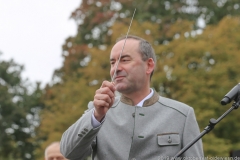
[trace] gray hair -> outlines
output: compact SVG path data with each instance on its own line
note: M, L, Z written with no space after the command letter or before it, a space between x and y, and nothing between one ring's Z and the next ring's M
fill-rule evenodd
M128 34L127 39L134 39L139 41L139 51L141 54L143 62L144 61L149 60L147 59L152 58L155 64L156 67L156 61L157 63L155 52L150 43L144 39L140 37L133 35L129 35ZM115 41L118 42L125 39L126 37L127 36L122 36L120 37ZM154 70L153 70L150 76L150 78L152 77Z

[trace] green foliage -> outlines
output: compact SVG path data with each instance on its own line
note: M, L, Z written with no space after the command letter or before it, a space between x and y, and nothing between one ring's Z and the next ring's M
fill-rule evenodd
M0 64L0 129L1 133L0 138L0 159L12 159L19 160L17 159L25 160L34 158L33 153L34 149L37 145L37 143L33 143L32 138L36 135L34 131L37 126L39 122L37 116L38 118L38 111L41 107L40 98L42 93L40 88L38 84L32 88L28 87L27 81L23 81L21 78L21 73L23 69L23 66L16 64L13 60L7 61L2 61L1 59Z
M159 29L158 31L160 34L158 39L159 43L163 43L166 40L170 41L174 37L170 37L165 34L172 24L179 20L185 20L194 21L192 30L193 29L201 28L198 23L200 19L204 20L204 23L209 24L217 24L224 16L229 15L240 15L240 3L236 0L176 0L161 1L157 0L90 0L82 1L82 3L72 14L72 18L74 18L78 25L78 35L73 39L66 40L73 42L77 44L90 44L96 46L103 44L109 44L111 40L109 36L112 32L109 29L115 21L120 21L126 23L125 19L131 17L133 12L136 7L137 10L134 19L141 23L147 21L153 23L159 24Z

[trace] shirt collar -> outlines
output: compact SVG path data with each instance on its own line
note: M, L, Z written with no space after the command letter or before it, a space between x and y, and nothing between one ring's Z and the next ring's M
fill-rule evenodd
M154 89L150 88L151 90L150 94L143 99L142 101L137 104L137 106L146 107L150 106L157 102L159 99L159 95ZM127 97L126 97L122 95L121 94L121 99L120 97L121 102L122 102L131 106L133 106L133 104L132 100Z
M152 88L150 88L150 92L144 99L139 102L136 106L142 107L145 100L150 98L151 96L152 98L153 93L154 93Z

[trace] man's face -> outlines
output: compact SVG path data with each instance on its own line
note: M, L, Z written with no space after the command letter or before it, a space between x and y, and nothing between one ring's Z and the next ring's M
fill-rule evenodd
M141 52L140 54L139 51L139 41L134 39L127 39L125 45L122 55L117 68L115 79L113 80L115 84L116 90L122 93L128 94L136 91L141 90L142 87L146 86L147 81L149 81L149 77L146 72L147 68L147 60L146 62L142 60ZM121 40L114 45L111 51L110 58L111 67L110 72L111 77L113 77L117 62L122 51L123 46L125 40Z
M46 156L46 158L44 159L49 160L66 160L66 158L64 158L64 157L60 152L60 146L58 145L52 145L54 146L50 146L47 151Z

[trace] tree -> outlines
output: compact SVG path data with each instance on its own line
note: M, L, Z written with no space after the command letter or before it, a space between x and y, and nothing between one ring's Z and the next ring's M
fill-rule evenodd
M88 0L86 1L82 1L82 3L72 14L72 18L74 18L77 23L78 27L78 33L75 39L75 43L80 44L90 44L94 46L104 44L108 44L111 32L110 28L112 24L116 21L121 21L124 23L126 23L125 19L131 17L133 12L136 7L137 10L134 19L140 22L150 21L159 25L159 31L160 35L158 38L159 44L161 44L165 41L170 41L175 37L171 37L165 34L169 29L172 24L179 20L187 20L195 22L190 30L196 30L203 27L207 24L216 24L221 21L224 16L229 15L240 15L240 4L238 0L209 0L205 1L199 0L170 0L166 1L152 0L110 0Z
M37 143L32 141L32 139L35 135L35 128L39 125L38 114L39 110L42 106L41 99L42 91L40 88L40 84L37 84L31 88L30 87L27 81L23 81L21 77L21 73L24 67L16 63L13 60L7 61L0 60L0 128L1 132L0 139L0 159L6 159L10 160L12 159L16 160L20 160L34 159L33 153Z

